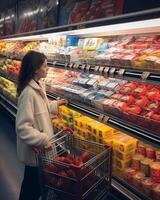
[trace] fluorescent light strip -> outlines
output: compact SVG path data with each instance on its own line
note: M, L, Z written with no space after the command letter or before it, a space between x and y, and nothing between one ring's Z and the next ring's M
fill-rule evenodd
M6 40L10 40L14 41L19 40L48 40L49 37L53 37L67 35L77 35L81 37L109 36L129 34L133 34L152 33L160 33L160 18L155 18L157 19L146 20L133 22L110 25L96 27L83 29L75 30L60 32L45 34L36 35L30 36L19 37L15 38L5 39Z

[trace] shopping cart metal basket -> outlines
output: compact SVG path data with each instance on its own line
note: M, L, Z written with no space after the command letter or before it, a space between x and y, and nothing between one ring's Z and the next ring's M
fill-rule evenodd
M64 129L55 134L52 139L53 147L49 149L41 149L38 153L38 158L40 169L40 173L41 183L43 195L43 200L98 200L102 199L107 196L110 190L111 182L111 168L112 148L103 144L101 144L84 140L72 134L71 130Z

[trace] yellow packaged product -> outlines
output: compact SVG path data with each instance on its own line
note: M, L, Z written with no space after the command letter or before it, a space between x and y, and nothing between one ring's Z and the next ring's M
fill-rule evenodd
M114 137L113 136L109 136L111 137L104 138L103 142L109 146L112 146L113 147L114 141ZM115 149L113 149L113 150L114 150Z
M105 39L99 38L86 38L84 39L83 50L97 50L100 46L104 40Z
M133 150L129 152L122 152L115 150L115 157L121 160L125 161L131 159L132 159L133 155L135 154L135 150Z
M116 167L116 165L112 165L113 167L112 166L113 174L116 175L118 177L124 177L124 170L120 170L122 169Z
M113 131L114 130L110 127L106 125L103 125L102 123L95 121L91 122L87 125L88 130L92 132L96 137L104 139L103 138L109 137L107 136L112 135Z
M82 142L86 139L84 137L79 135L75 133L74 134L75 136L81 140L75 140L75 143L76 147L82 148L88 150L88 146L86 142Z
M138 140L131 137L126 136L122 136L119 138L117 137L114 141L114 147L117 151L124 152L132 151L133 149L133 152L136 148Z
M74 129L76 133L77 134L83 137L83 138L88 139L88 135L89 135L88 131L79 127L75 126L74 125Z
M83 116L81 117L75 118L74 121L74 126L76 126L86 129L87 128L87 124L92 121L95 121L93 119Z
M125 161L121 160L120 160L116 158L115 163L117 168L122 170L123 171L126 169L124 168L130 167L131 163L131 159Z

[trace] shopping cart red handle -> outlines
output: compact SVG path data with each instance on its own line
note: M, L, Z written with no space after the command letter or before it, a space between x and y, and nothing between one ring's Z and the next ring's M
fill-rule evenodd
M38 148L34 147L32 147L32 149L37 155L39 152Z
M62 131L67 132L73 133L73 130L71 128L65 127L64 127Z

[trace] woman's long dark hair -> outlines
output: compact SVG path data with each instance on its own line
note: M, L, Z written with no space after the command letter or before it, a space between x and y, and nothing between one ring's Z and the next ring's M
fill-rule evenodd
M34 51L29 51L23 58L21 65L20 72L18 77L17 92L17 96L21 96L20 95L23 90L28 84L35 76L36 72L41 66L44 62L46 58L46 56L42 53Z

